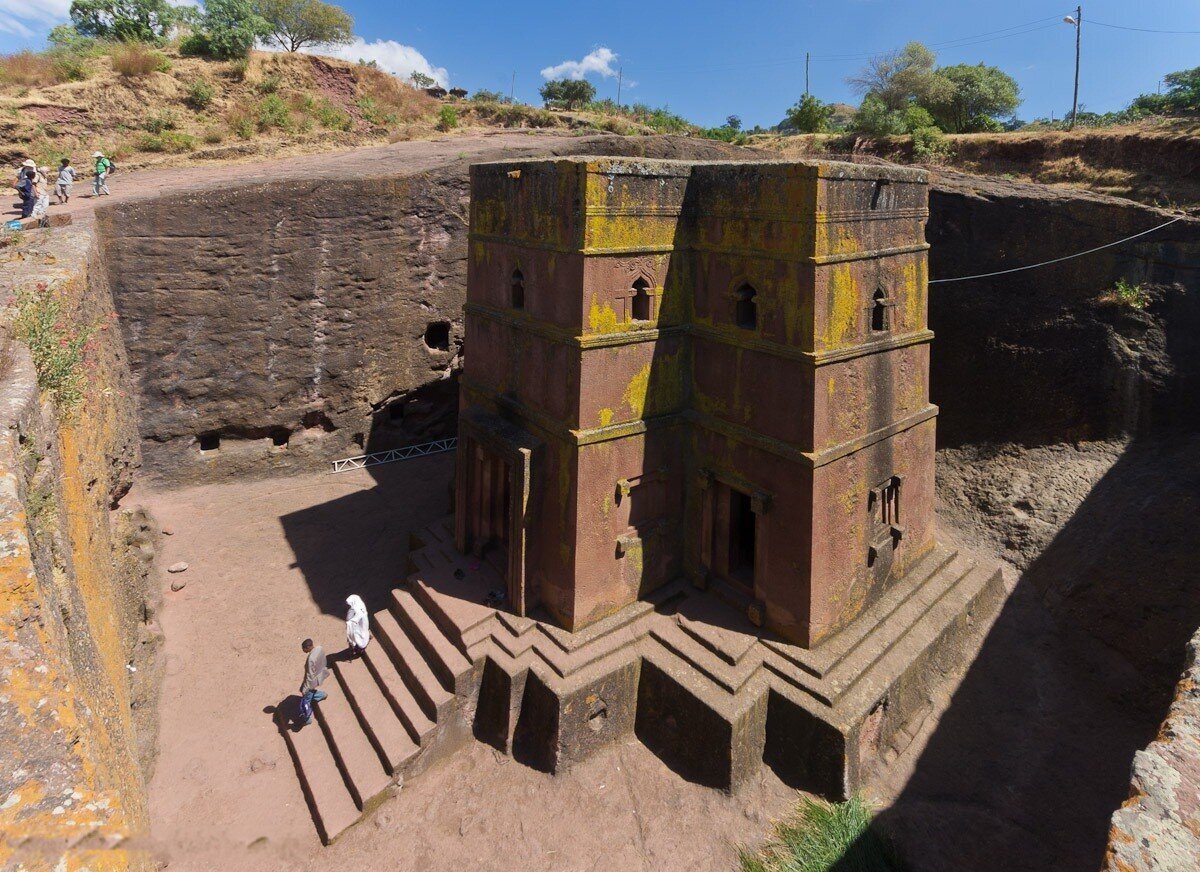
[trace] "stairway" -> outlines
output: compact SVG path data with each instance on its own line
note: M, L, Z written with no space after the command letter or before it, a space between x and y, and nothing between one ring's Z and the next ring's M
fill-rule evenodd
M295 713L280 712L281 730L296 768L305 797L322 841L327 845L381 803L399 781L426 768L434 757L452 750L468 733L456 728L461 698L454 691L468 686L473 664L441 631L423 607L407 590L394 590L388 607L372 615L372 641L362 658L331 663L334 678L321 687L329 696L314 706L315 722L297 730L285 721Z

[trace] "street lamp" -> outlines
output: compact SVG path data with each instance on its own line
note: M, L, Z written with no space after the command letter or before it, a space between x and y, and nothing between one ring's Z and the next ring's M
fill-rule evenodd
M1082 21L1082 5L1077 7L1075 16L1064 16L1063 22L1076 28L1076 45L1074 91L1073 102L1070 124L1068 129L1073 130L1076 122L1078 103L1080 64L1081 30Z

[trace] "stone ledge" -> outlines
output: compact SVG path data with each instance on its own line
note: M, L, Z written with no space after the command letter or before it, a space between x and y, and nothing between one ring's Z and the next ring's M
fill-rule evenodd
M424 546L413 554L416 571L407 581L415 597L479 673L476 733L534 764L555 771L632 732L663 756L709 785L733 791L753 775L764 758L795 786L842 798L860 786L869 761L920 707L930 658L950 656L965 638L964 627L998 609L1003 591L999 567L981 565L954 551L938 547L848 627L811 650L792 645L753 625L715 595L679 580L578 633L568 633L545 620L517 618L482 603L488 591L505 587L491 564L456 554L442 523L416 537ZM873 718L870 741L859 741L864 722Z

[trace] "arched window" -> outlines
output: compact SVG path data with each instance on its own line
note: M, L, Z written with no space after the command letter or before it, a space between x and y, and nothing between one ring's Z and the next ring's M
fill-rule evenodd
M871 330L878 332L889 330L888 315L888 308L889 304L885 293L882 289L878 289L874 295L871 310Z
M650 293L650 284L643 278L639 278L632 285L633 293L631 304L631 315L634 320L649 321L652 317L652 297Z
M518 269L513 271L511 282L511 303L513 308L518 309L523 309L525 305L525 291L523 273Z
M743 284L736 293L735 320L738 327L745 329L756 329L757 321L756 291L748 284Z

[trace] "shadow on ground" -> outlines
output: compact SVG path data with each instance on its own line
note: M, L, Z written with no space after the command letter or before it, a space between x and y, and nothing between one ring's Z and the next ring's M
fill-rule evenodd
M915 769L893 804L876 818L875 826L894 841L911 868L921 870L1093 870L1102 866L1110 815L1128 797L1131 757L1153 738L1169 704L1189 637L1200 622L1200 586L1195 585L1194 546L1200 503L1200 436L1134 442L1020 579L915 764Z
M346 614L345 598L351 594L360 594L371 614L387 606L392 589L400 586L406 576L410 534L446 515L450 510L451 452L371 467L375 486L281 517L280 523L313 598L322 612L340 617ZM327 652L339 649L326 640Z

